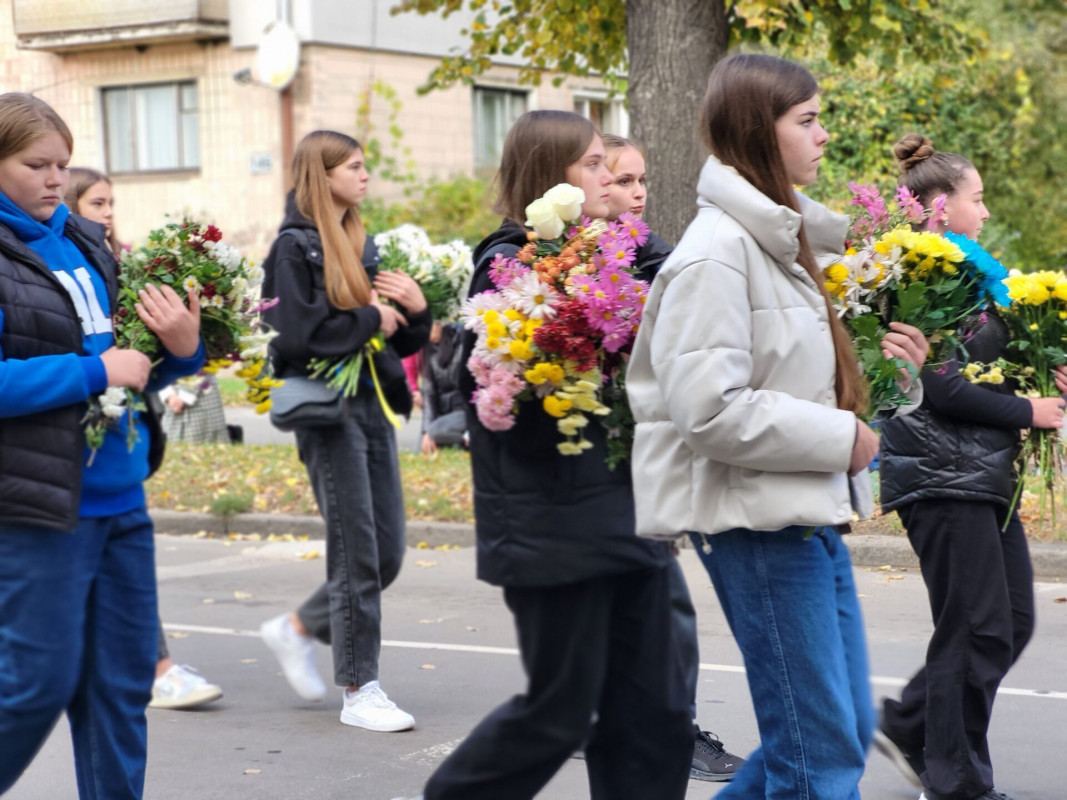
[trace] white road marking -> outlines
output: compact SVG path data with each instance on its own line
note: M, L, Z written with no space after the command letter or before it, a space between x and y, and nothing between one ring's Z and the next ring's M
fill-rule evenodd
M483 654L519 656L519 651L514 648L496 647L443 643L388 640L382 640L382 646L411 649L461 652ZM164 630L206 634L256 638L260 636L258 631L229 628L182 624L164 623ZM1067 692L1036 689L1026 689L1002 687L998 690L998 694L1045 699L1067 700ZM700 670L707 671L740 674L746 672L743 667L731 665L700 663ZM908 683L906 679L882 676L871 676L871 683L886 686L901 687Z

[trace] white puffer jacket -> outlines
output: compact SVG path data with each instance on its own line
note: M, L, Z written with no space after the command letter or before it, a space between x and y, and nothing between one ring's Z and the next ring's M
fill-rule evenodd
M778 530L793 525L827 525L851 522L853 510L847 473L856 433L856 416L836 407L834 349L825 300L811 277L797 262L801 214L773 202L730 168L709 156L698 183L698 214L653 283L628 369L627 387L637 425L632 463L638 534L655 538L675 538L685 531L715 533L736 528ZM842 252L848 219L803 198L803 222L810 247L817 255ZM865 471L856 483L870 489Z

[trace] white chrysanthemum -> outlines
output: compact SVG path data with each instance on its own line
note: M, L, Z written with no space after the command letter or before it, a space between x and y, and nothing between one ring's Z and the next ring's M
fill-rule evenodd
M187 294L198 293L202 287L194 276L188 276L183 282L183 288Z
M261 266L257 264L251 264L246 271L246 277L249 287L257 287L261 285L265 277L265 274Z
M536 272L528 272L513 280L503 293L510 305L530 318L539 319L551 319L555 317L555 306L559 301L560 297L557 291L540 280Z
M118 419L126 410L125 404L126 400L126 390L121 387L110 387L99 396L102 414L111 419Z
M479 333L484 332L485 326L483 316L484 312L491 309L502 313L508 306L506 299L499 293L486 291L465 300L460 309L460 318L466 328Z

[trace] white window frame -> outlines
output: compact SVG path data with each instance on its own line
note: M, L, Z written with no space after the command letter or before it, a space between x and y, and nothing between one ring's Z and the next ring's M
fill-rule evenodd
M592 119L591 108L591 103L603 103L606 107L606 120L601 122L602 133L609 133L621 136L626 139L629 135L629 116L623 99L620 95L610 96L608 91L588 89L572 91L573 110L588 119Z
M199 172L202 164L200 120L201 109L199 84L195 78L140 83L126 83L101 86L99 95L103 133L105 160L109 175L126 175ZM136 92L161 87L171 87L175 89L175 106L177 166L163 168L144 166L138 163L139 146L137 139L138 122L135 116L135 104L130 102L130 128L125 131L116 130L114 121L108 115L108 93L127 92L131 100ZM124 145L129 153L129 167L123 169L114 163L112 147L116 137L125 137ZM185 123L189 119L193 120L193 127L196 138L194 157L188 159ZM186 106L186 91L189 87L194 90L194 106Z
M494 143L495 155L486 152L486 143L481 140L483 129L481 116L482 108L479 98L480 93L490 92L504 94L516 99L521 98L522 108L520 114L534 108L534 94L530 90L512 85L476 84L472 91L472 138L473 162L476 170L495 169L499 164L499 157L508 128L499 132L499 140ZM512 114L515 118L519 115Z

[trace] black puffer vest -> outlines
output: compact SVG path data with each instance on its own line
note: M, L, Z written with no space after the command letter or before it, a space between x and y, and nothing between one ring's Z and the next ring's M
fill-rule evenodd
M81 419L86 411L84 403L13 418L0 419L0 520L6 524L33 525L70 531L77 524L85 443ZM70 296L42 260L7 227L0 224L0 308L4 314L0 342L4 359L27 359L48 355L83 353L81 325ZM117 293L115 260L104 244L104 227L71 214L64 232L104 278L113 303Z
M1014 463L1019 450L1020 437L1017 429L970 423L933 410L924 405L910 414L886 420L881 427L881 504L885 512L919 500L938 499L973 500L1007 506L1013 494L1015 475ZM960 362L971 361L990 363L1003 356L1010 338L1006 323L994 313L985 311L973 336L965 341L966 358L960 356ZM999 385L983 384L983 390L1011 394L1015 387L1009 382Z

